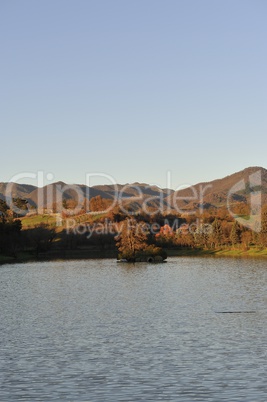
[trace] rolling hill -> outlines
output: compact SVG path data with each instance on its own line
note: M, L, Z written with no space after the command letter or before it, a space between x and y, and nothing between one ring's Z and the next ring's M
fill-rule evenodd
M119 198L123 199L124 204L134 203L135 208L141 208L144 201L150 206L156 208L161 202L164 208L181 212L181 213L201 207L205 209L214 208L219 208L227 205L227 200L232 203L239 202L249 204L251 193L257 190L261 192L263 204L267 202L267 170L261 167L250 167L243 170L223 178L207 182L198 183L193 186L176 191L172 190L164 189L144 183L139 183L111 185L100 185L91 187L75 184L71 185L61 182L54 183L41 188L26 184L8 183L0 183L0 199L5 200L8 188L9 188L13 198L22 198L27 200L29 205L39 209L45 208L49 209L55 204L62 203L62 200L76 200L80 197L89 200L94 197L99 196L105 199L113 200Z
M199 183L191 187L176 191L167 198L166 200L169 205L181 211L185 211L192 210L201 206L205 209L214 208L219 208L227 205L227 199L231 205L232 203L241 202L250 204L250 197L252 192L261 191L262 198L262 202L266 204L267 198L267 170L261 167L250 167L243 170L223 178L207 182Z

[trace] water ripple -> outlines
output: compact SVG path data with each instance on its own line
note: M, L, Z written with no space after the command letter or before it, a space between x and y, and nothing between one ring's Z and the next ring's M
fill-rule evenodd
M212 401L265 402L267 398L266 377L266 352L267 348L266 319L266 271L265 261L247 260L181 258L171 258L167 264L157 265L138 264L134 267L107 260L93 261L71 261L1 266L0 271L0 359L0 401L91 401L95 402L166 401ZM217 311L255 311L255 314L218 314Z

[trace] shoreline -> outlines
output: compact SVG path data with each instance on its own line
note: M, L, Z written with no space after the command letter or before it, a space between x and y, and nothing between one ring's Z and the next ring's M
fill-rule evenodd
M28 251L18 253L17 257L15 257L0 255L0 265L30 262L65 260L94 259L117 259L117 252L114 250L85 250L82 249L78 250L54 250L53 252L41 253L37 256ZM227 248L211 249L206 250L204 249L183 248L179 249L165 249L168 257L208 257L219 258L223 257L230 258L260 258L264 259L267 258L267 248L261 249L254 247L247 250Z
M261 249L254 247L252 247L247 250L229 248L207 249L186 248L184 249L171 249L167 250L168 257L174 256L189 257L212 257L217 258L221 257L238 258L267 258L267 248Z

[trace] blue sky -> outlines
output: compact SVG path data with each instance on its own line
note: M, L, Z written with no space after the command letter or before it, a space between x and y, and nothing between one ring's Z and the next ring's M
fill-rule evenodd
M53 181L62 180L68 183L85 183L85 173L102 172L111 176L119 183L139 181L167 186L166 174L169 170L172 180L170 184L173 189L182 184L192 184L225 176L249 166L267 166L267 2L263 0L90 0L0 0L0 103L1 159L0 181L9 181L17 173L43 171L54 175ZM34 182L26 178L20 182Z

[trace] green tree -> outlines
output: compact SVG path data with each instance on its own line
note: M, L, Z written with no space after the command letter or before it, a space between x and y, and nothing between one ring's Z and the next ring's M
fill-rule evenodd
M217 247L221 245L222 244L222 240L223 234L221 222L216 218L212 224L212 231L210 237L212 247Z
M22 225L20 220L14 220L11 218L7 221L0 222L0 253L5 255L9 255L15 257L16 257L18 249L19 249L21 240L21 231Z
M5 201L4 201L0 199L0 220L4 223L6 219L7 215L7 212L9 208Z
M32 229L28 229L26 232L28 243L34 250L37 257L40 252L44 252L48 251L51 247L54 240L56 236L56 233L55 228L52 228L48 225L41 223L43 224L38 225L34 228Z

